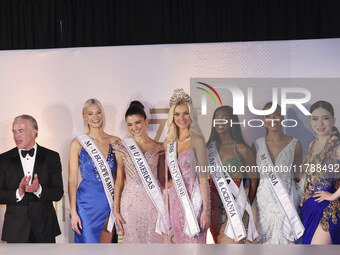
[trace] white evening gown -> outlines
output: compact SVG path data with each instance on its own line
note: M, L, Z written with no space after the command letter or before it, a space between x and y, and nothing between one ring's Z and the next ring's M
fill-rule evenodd
M271 187L271 185L267 177L266 173L260 172L260 179L257 191L255 202L257 213L258 230L260 237L261 243L272 244L289 244L294 242L289 241L281 229L285 216L285 214ZM298 140L294 138L279 154L275 163L275 166L292 166L293 164L296 144ZM294 178L294 170L292 167L289 172L274 172L281 180L286 189L291 196L295 197L296 189ZM259 154L257 153L256 161L258 166L260 166ZM297 205L296 198L293 205ZM259 139L266 139L263 137Z

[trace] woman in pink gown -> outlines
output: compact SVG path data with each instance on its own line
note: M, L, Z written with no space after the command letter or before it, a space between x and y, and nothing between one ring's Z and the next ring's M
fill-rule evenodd
M153 202L148 195L131 157L128 153L127 148L120 143L112 145L115 151L117 160L117 175L115 183L114 198L114 215L118 226L123 236L123 243L162 243L162 233L156 233L156 225L158 217L158 212ZM130 133L143 154L156 181L158 181L159 172L164 175L164 154L163 145L151 139L147 134L146 129L148 121L142 105L139 101L133 101L128 109L126 113L126 122Z
M208 178L209 176L195 172L195 166L206 166L207 161L206 156L206 151L204 139L198 126L190 96L181 89L175 91L170 100L170 108L168 120L168 135L164 143L165 151L174 141L177 147L177 163L189 197L192 203L193 210L200 229L197 235L190 237L184 231L186 221L184 212L181 201L178 197L175 186L170 180L168 183L169 208L171 225L171 233L169 239L171 243L206 243L206 234L210 224L210 192ZM169 156L167 160L169 163Z

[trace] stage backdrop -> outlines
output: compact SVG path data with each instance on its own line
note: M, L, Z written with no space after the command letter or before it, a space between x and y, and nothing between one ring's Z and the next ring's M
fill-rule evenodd
M69 206L67 188L67 173L68 149L71 139L84 132L81 113L83 104L89 98L98 98L103 104L106 116L106 132L125 138L128 134L124 121L124 113L130 101L136 99L144 103L153 125L149 125L150 135L160 140L164 139L166 133L165 122L167 116L168 100L175 88L183 88L188 91L190 87L190 78L243 78L340 77L340 39L324 40L286 41L231 43L139 46L61 49L26 51L0 51L0 152L4 152L14 147L11 131L12 120L15 116L25 113L33 115L39 123L39 134L37 142L41 145L60 152L62 162L65 194L63 200L55 204L62 233L56 240L60 243L73 242L73 233L70 227ZM330 102L337 102L339 96L335 87L333 91L319 90ZM2 229L4 206L0 206L0 228Z

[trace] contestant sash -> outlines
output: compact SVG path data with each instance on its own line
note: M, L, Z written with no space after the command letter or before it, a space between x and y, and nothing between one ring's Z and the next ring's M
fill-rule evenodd
M127 150L134 164L140 178L149 197L153 203L158 212L158 217L156 225L155 232L161 235L163 231L163 233L168 233L169 228L168 217L165 201L164 201L161 190L153 175L151 170L143 154L133 138L128 138L121 141Z
M185 221L184 232L187 236L191 238L198 234L200 230L194 210L191 200L189 197L186 187L179 168L177 160L177 142L172 142L174 143L169 144L167 149L169 170L171 174L172 178L172 182L175 187L177 194L182 206L185 216Z
M236 242L241 240L246 237L246 231L243 224L242 220L242 216L244 211L244 205L242 209L237 206L230 188L232 182L238 190L237 186L227 172L217 172L217 165L223 166L219 156L214 142L208 145L208 163L211 169L210 174L213 181L219 194L221 200L227 214L233 233L230 237L236 241ZM228 237L228 227L226 227L224 232ZM235 197L237 197L237 193L235 189ZM240 208L242 212L240 215Z
M102 182L107 200L111 209L107 227L108 232L112 232L115 220L113 213L114 201L113 203L114 193L114 183L110 168L106 160L99 149L94 141L88 136L88 135L84 134L77 137L77 139L88 154L90 156L96 167Z
M283 223L282 230L286 234L288 239L292 241L296 240L302 236L304 232L304 228L303 225L288 193L280 178L278 178L274 171L273 172L274 167L269 155L267 147L265 138L261 138L256 141L258 148L258 158L260 161L261 168L265 167L266 169L265 173L271 185L272 189L286 216Z

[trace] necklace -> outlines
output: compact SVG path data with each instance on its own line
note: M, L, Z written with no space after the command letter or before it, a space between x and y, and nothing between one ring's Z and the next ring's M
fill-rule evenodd
M180 139L178 138L179 143L180 142L184 142L183 141L190 137L190 132L189 134Z

